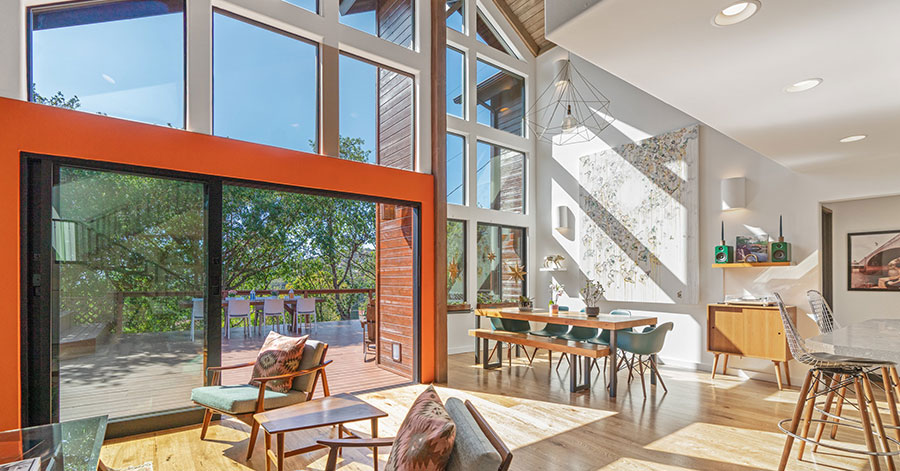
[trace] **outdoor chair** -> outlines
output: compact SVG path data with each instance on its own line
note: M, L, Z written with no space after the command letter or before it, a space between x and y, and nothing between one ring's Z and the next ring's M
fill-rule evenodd
M262 322L264 328L268 323L268 318L275 318L278 322L273 325L273 329L277 329L280 334L281 330L281 327L284 322L285 306L284 299L278 298L264 299Z
M304 324L308 334L312 328L317 328L316 311L316 299L308 297L296 297L295 314L299 323L300 316L305 316L305 320Z
M321 376L324 396L330 396L325 367L332 362L325 360L328 347L326 343L314 340L306 340L298 371L294 373L271 377L253 378L259 383L259 387L250 384L232 385L221 385L221 371L252 367L256 361L232 366L208 367L207 372L212 374L211 385L192 389L191 400L206 409L203 420L200 438L204 441L213 414L221 414L235 417L251 426L247 455L248 461L252 455L260 426L253 418L254 414L268 410L276 409L311 400L315 391L319 377ZM265 383L275 380L282 380L294 377L291 390L285 393L276 392L266 388Z
M190 324L190 328L191 342L194 342L195 338L195 323L197 320L202 321L205 319L205 304L203 298L192 298L192 310Z
M365 316L360 319L362 329L363 343L364 362L367 361L367 356L371 353L377 357L376 328L376 307L374 303L370 303L367 307Z
M245 299L228 299L227 303L225 319L225 332L226 338L230 338L230 333L232 326L231 319L240 319L244 326L245 337L249 337L251 323L250 319L251 307L250 301Z
M470 401L464 402L457 398L448 398L444 407L456 426L456 434L446 471L505 471L509 469L513 456L508 448ZM318 443L330 448L325 471L333 471L337 469L337 458L342 448L365 448L393 446L395 438L345 439L319 439Z

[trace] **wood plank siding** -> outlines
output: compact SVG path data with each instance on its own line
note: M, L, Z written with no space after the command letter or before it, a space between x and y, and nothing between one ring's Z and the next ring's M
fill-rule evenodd
M413 379L414 349L414 334L413 330L415 313L414 294L414 216L412 208L401 206L381 204L378 211L377 256L378 364L386 369L409 379ZM401 345L401 362L395 362L392 357L392 347L396 343Z

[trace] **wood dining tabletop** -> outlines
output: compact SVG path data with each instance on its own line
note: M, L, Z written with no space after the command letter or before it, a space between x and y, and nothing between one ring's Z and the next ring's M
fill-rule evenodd
M485 317L496 317L545 323L615 330L644 326L654 325L658 323L658 318L650 316L621 316L602 314L592 317L588 316L584 313L562 311L558 313L542 310L523 311L516 308L507 308L498 310L486 310L481 314Z

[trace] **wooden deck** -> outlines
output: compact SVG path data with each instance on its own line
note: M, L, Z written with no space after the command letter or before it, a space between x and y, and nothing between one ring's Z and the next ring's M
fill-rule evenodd
M169 333L112 336L92 354L60 361L60 383L61 419L66 420L105 414L113 418L190 407L190 389L202 385L202 343L199 337L192 343L187 332ZM326 369L331 393L347 392L356 393L407 384L409 380L376 366L373 354L368 355L368 362L363 361L361 329L358 321L320 323L311 337L329 343L328 358L335 361ZM244 338L242 328L234 328L230 339L223 339L223 365L254 361L265 336L257 334ZM229 372L223 376L223 384L240 384L249 381L251 367ZM316 394L321 395L321 383Z

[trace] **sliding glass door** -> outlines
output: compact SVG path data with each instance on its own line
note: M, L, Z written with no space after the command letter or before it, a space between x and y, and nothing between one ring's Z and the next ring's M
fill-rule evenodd
M51 348L50 379L50 420L70 420L107 414L112 421L190 408L190 389L203 385L206 360L209 232L207 183L149 175L63 165L36 161L44 169L29 198L29 209L50 209L29 219L40 228L33 243L36 249L42 244L50 245L46 259L33 258L30 270L39 275L34 281L49 281L49 286L38 282L33 294L48 294L49 303L41 309L31 309L30 326L49 334Z

